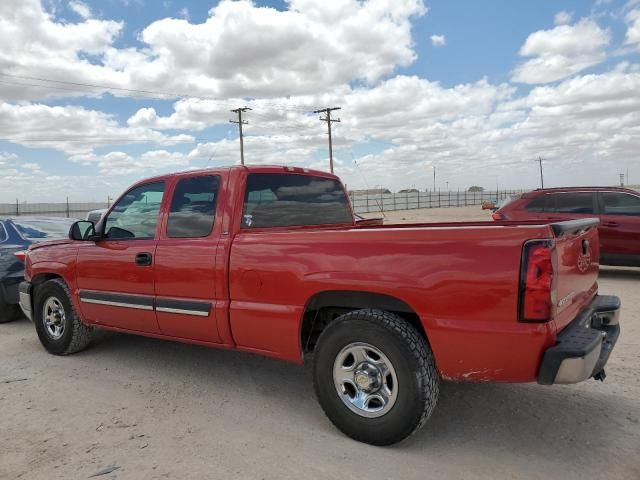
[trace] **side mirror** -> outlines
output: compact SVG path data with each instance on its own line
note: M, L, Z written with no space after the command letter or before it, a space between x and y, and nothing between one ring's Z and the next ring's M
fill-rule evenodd
M73 240L82 241L95 241L97 238L95 230L95 226L93 222L89 221L82 220L74 222L72 225L69 232L69 238Z

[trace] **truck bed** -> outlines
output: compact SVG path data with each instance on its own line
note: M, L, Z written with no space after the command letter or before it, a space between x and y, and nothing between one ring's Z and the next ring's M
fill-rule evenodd
M583 235L581 226L571 222L554 225L531 223L454 222L351 227L287 229L241 230L236 236L231 247L229 279L231 331L239 345L281 358L299 360L299 321L309 300L319 292L341 290L353 292L377 292L399 299L417 313L428 335L443 377L453 379L476 379L489 378L506 381L534 381L539 360L536 353L553 344L556 333L596 293L597 255L586 273L576 274L572 256L564 253L577 248L573 243ZM572 302L555 313L553 322L538 324L518 322L520 276L523 245L531 239L550 239L556 242L559 261L558 295L563 299L566 287L573 290ZM266 331L255 327L255 318L261 318L269 327ZM595 229L588 227L590 236L595 235Z

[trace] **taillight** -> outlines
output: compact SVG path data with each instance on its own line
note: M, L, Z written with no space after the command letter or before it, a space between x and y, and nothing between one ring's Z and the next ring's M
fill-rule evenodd
M534 240L525 243L520 276L520 295L519 320L523 322L545 322L551 320L552 312L552 292L554 275L552 257L553 243L548 240Z
M501 213L497 211L493 213L492 214L491 216L494 221L498 221L505 220L505 216Z
M22 251L18 251L14 252L14 256L18 258L17 259L24 263L26 259L27 253L26 249Z

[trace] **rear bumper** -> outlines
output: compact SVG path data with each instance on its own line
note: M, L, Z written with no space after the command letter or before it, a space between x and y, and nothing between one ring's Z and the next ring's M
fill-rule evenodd
M577 383L592 377L604 378L604 367L617 341L620 332L619 317L621 303L617 296L596 296L590 304L564 329L558 335L556 344L545 351L538 375L537 382L544 385Z
M32 315L32 286L31 282L24 281L19 284L19 304L22 310L25 315L29 320L33 320Z

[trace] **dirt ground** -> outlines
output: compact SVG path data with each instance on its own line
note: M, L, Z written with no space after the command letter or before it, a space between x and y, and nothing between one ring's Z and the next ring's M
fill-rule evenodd
M111 334L87 351L67 357L49 356L39 344L33 326L27 319L0 326L0 479L82 479L118 467L100 479L229 479L476 479L640 479L640 269L602 268L600 292L620 295L623 304L621 337L608 365L606 383L591 381L572 386L555 386L487 384L444 384L434 415L423 430L399 446L376 448L349 440L331 426L313 397L310 367L293 365L250 355L123 335ZM387 213L397 219L443 220L488 218L489 213L469 208Z

